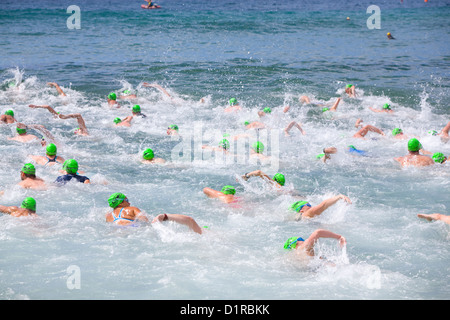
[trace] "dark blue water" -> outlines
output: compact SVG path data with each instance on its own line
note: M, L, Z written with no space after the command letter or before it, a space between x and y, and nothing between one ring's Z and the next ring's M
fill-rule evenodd
M0 126L0 189L5 191L0 204L17 205L27 194L37 198L42 221L37 224L1 216L0 241L0 297L4 299L416 299L449 299L449 281L448 226L440 222L428 223L417 218L417 213L449 213L449 164L419 169L401 169L392 159L406 153L405 142L393 139L389 134L396 126L419 138L428 151L450 154L450 144L427 134L429 129L441 130L450 119L449 69L450 55L450 2L442 0L416 1L235 1L156 1L163 9L141 10L141 1L18 1L0 2L0 112L12 108L21 122L44 124L61 143L61 155L78 159L93 185L36 192L17 188L19 170L30 154L42 154L40 144L21 145L7 140L15 131L14 126ZM165 136L166 126L177 122L185 142L193 136L193 146L215 145L223 133L241 134L243 121L258 119L257 112L268 105L275 110L266 120L273 140L267 139L267 150L280 152L272 165L285 174L289 187L302 193L315 204L338 193L346 194L354 201L350 207L341 202L313 221L294 221L289 208L296 197L275 194L256 181L246 184L237 181L238 176L261 167L245 161L225 164L204 157L183 163L174 152L182 144ZM174 224L118 231L104 222L109 194L119 191L126 193L131 201L152 217L161 212L189 214L211 230L199 237ZM321 243L319 252L336 264L333 268L316 259L309 266L289 258L281 248L286 239L296 234L306 237L319 227L345 235L349 245L341 251L333 241ZM49 104L63 113L79 112L85 118L91 137L72 137L76 122L53 119L46 111L29 109L28 104ZM224 184L235 184L245 205L233 209L203 195L203 187L221 188ZM324 146L337 146L341 150L350 143L369 152L370 158L353 158L340 153L325 165L315 159ZM298 98L303 94L323 103L342 97L336 119L322 115L316 107L299 103ZM373 135L367 140L352 140L355 120L359 118L386 131L386 138ZM110 109L104 100L111 91L118 92L128 87L138 92L138 102L122 101L123 109ZM126 117L134 103L140 104L147 118L133 120L133 127L119 130L111 124L114 117ZM144 148L151 147L169 164L149 168L138 161ZM67 7L74 4L81 8L81 29L67 29ZM381 29L368 29L366 9L375 3L381 9ZM70 289L66 284L68 267L75 265L81 269L81 289ZM307 134L284 137L283 129L292 119L302 123ZM237 97L245 109L236 115L222 113L230 97ZM388 102L394 106L396 112L392 117L367 110ZM158 83L171 93L173 101L155 90L142 88L142 82ZM346 83L356 84L359 99L348 99L342 92ZM38 175L51 183L59 172L38 167ZM62 99L45 83L57 82L68 95ZM280 106L291 104L291 112L284 115ZM12 80L24 81L16 88L7 86ZM308 296L292 296L293 292L308 292ZM198 129L203 134L198 140L192 132ZM397 39L387 40L387 32Z

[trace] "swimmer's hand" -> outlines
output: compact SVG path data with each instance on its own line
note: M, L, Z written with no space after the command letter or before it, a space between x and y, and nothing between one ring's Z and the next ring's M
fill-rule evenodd
M346 240L345 238L341 236L339 239L339 243L341 247L344 247L346 244Z
M340 199L342 199L347 202L347 203L352 204L351 200L346 196L341 194L340 196L339 194Z
M168 220L168 218L167 214L160 214L154 218L152 222L153 223L158 222L162 222Z

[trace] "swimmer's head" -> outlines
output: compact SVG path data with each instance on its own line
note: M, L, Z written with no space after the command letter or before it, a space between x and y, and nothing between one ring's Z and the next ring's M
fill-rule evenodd
M108 97L109 100L114 100L114 102L117 98L116 94L113 92L109 94Z
M221 192L227 195L232 194L230 195L234 195L236 192L236 191L234 187L230 185L228 185L224 186L221 190Z
M392 34L389 32L388 31L387 36L390 36Z
M219 146L226 150L228 150L230 147L230 143L227 139L223 139L219 142Z
M128 89L127 89L122 92L125 94L129 94L132 92Z
M140 113L141 111L141 109L139 105L134 105L132 109L132 112L135 113Z
M128 201L126 196L122 193L116 192L118 193L113 193L108 199L108 203L111 208L115 208L121 204L124 200L126 200Z
M311 207L310 203L307 201L298 201L294 203L291 207L294 211L299 212L301 211L304 206L306 206Z
M30 197L27 197L22 201L21 208L27 209L34 212L36 211L36 202L34 198Z
M285 176L283 175L284 174L278 173L274 175L273 180L280 184L282 186L284 186L285 182Z
M122 120L118 117L117 117L112 121L116 124L117 124L121 122Z
M143 152L143 159L148 160L152 160L154 157L154 153L152 149L149 148L147 149Z
M349 145L348 148L351 149L355 149L356 150L355 146L351 145Z
M252 149L257 153L262 153L264 151L264 147L263 143L262 143L259 141L256 142L252 144Z
M322 154L319 154L315 157L318 159L322 159L325 155L325 153L320 153Z
M23 172L25 174L35 175L36 171L35 166L33 164L29 163L26 164L22 167L21 172Z
M439 153L434 153L432 157L433 160L438 163L444 163L447 159L443 153L441 153L437 152Z
M439 133L435 130L429 130L428 133L429 134L433 136L435 136Z
M174 125L170 125L168 128L168 129L173 130L174 130L178 131L179 129L177 125L173 124Z
M395 136L398 134L403 133L402 129L398 128L396 128L392 130L392 135Z
M386 102L383 106L383 109L386 110L391 110L390 105L387 103Z
M286 241L284 245L284 249L288 250L295 249L297 245L298 241L304 241L304 239L300 237L291 237Z
M265 107L263 110L264 113L271 113L271 108L269 107Z
M231 98L229 101L229 105L232 106L236 105L238 102L236 98Z
M13 110L7 110L6 112L5 110L5 115L10 115L8 116L14 117L14 113Z
M250 124L249 121L245 121L244 124L246 126Z
M50 156L55 156L57 153L57 148L55 144L52 143L50 144L46 147L46 154Z
M65 161L62 168L64 170L69 174L76 174L78 170L78 163L76 160L72 159L69 159Z
M347 89L352 87L354 85L350 84L347 84L346 87Z
M408 141L408 151L415 152L416 152L423 148L422 147L421 143L415 138L413 138Z
M26 134L27 132L28 131L24 128L20 128L18 127L17 126L16 131L19 135Z
M331 110L327 107L324 107L322 110L322 112L325 112Z

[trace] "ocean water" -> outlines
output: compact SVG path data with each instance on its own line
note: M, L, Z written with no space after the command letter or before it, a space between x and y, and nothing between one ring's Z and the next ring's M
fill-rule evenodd
M0 205L19 205L25 196L36 197L39 219L21 219L0 215L0 297L4 300L35 299L86 299L213 300L248 299L252 300L343 299L448 299L450 295L450 227L442 222L428 222L418 218L417 213L450 213L449 163L422 168L400 168L393 158L407 154L406 140L395 140L390 133L397 126L410 136L417 136L426 150L450 155L450 144L427 132L441 129L450 121L449 66L450 1L276 1L155 1L162 6L161 10L141 10L141 1L36 1L30 2L2 1L0 7L0 113L12 108L21 123L44 125L61 144L58 152L63 158L76 158L92 185L73 184L44 191L24 190L18 187L20 169L32 156L45 153L39 143L20 144L7 139L15 134L15 125L0 125ZM191 215L201 226L208 226L201 236L182 226L169 223L120 228L106 223L107 197L114 192L122 192L151 218L162 212ZM315 229L326 229L346 237L347 245L341 249L334 239L320 239L314 258L301 262L283 248L284 241L293 236L308 237ZM316 204L336 194L347 194L353 204L339 202L314 219L297 221L289 206L301 198ZM63 114L81 113L91 136L73 136L77 121L55 119L45 110L28 108L29 104L50 105ZM242 182L241 174L259 169L271 176L281 171L285 176L287 193L278 193L257 178ZM219 189L228 184L234 185L241 202L229 205L203 195L203 187ZM216 146L225 134L235 135L245 133L251 136L233 142L230 157L209 153L202 145ZM385 136L370 132L365 140L352 138L357 118L383 129ZM114 128L113 119L130 115L133 104L139 104L147 118L133 119L131 128ZM121 100L121 108L109 108L105 96L131 88L138 96L135 101ZM264 142L269 160L260 162L250 159L249 146L257 139ZM317 105L298 102L303 94L318 103L331 104L341 96L337 113L323 113ZM167 162L162 165L146 165L139 162L142 151L148 147ZM67 8L73 4L80 6L81 29L69 29ZM380 6L380 29L368 29L369 5ZM59 176L58 168L37 166L37 174L50 184ZM328 145L340 150L326 163L319 162L316 157ZM244 110L232 114L223 112L230 98L236 96ZM367 157L352 156L343 151L349 143L369 153ZM264 121L267 130L244 130L244 121ZM347 98L342 90L348 82L357 85L357 99ZM282 131L292 120L302 124L305 135L293 128L288 138ZM179 126L181 139L166 136L166 126L175 123ZM369 107L379 108L389 102L396 113L385 114L370 112ZM170 93L172 100L156 89L143 87L143 82L159 84ZM68 96L60 97L46 82L57 82ZM273 112L259 120L258 112L269 105ZM390 31L396 40L387 40L386 33Z

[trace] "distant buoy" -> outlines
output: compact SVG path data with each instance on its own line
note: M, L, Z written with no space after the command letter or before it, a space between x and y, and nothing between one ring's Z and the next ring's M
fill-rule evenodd
M424 0L424 2L428 2L428 0Z
M349 16L348 18L347 16L346 20L350 20Z

